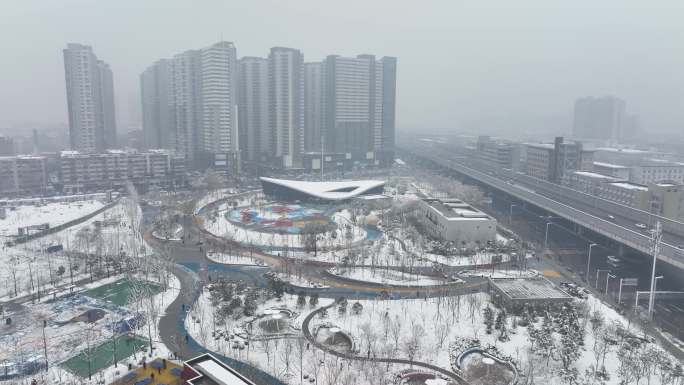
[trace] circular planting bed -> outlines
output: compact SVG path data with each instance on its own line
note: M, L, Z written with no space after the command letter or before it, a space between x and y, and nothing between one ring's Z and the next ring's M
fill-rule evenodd
M517 379L517 374L515 368L509 363L498 359L477 349L472 349L463 353L459 359L459 365L467 381L472 385L510 385L515 383Z
M453 384L453 383L432 373L420 371L407 371L399 374L399 385L449 385Z
M253 322L259 327L263 334L282 334L290 331L290 321L295 313L287 309L280 309L272 308L264 310L260 316Z
M333 325L321 325L316 330L314 336L316 341L338 352L345 353L353 352L353 343L352 338L338 327Z

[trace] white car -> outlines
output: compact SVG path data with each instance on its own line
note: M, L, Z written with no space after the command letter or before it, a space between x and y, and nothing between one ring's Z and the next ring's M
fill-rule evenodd
M616 220L615 219L615 216L611 215L608 215L607 218L612 221Z
M635 226L636 227L640 229L645 229L648 227L645 224L641 223L636 223Z

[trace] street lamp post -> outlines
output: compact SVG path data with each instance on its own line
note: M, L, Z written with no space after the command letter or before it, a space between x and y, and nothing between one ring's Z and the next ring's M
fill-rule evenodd
M546 250L548 246L548 236L549 226L554 223L552 222L547 222L546 225L544 241L544 250Z
M599 288L598 285L599 274L602 272L610 272L610 270L608 269L597 269L596 273L596 277L595 288L597 289Z
M607 275L606 282L605 295L607 298L608 294L609 284L609 279L612 278L616 278L616 276L609 273Z
M653 308L654 304L655 282L656 278L655 276L657 257L659 253L660 247L660 243L662 236L662 231L661 222L657 221L655 227L651 240L652 244L653 260L652 265L651 286L650 291L648 313L648 319L652 321Z
M509 225L512 224L513 208L517 206L516 204L511 204L509 210Z
M590 268L591 254L592 248L598 244L594 243L591 243L589 246L588 256L587 267L585 277L586 282L588 283L589 281L589 274Z

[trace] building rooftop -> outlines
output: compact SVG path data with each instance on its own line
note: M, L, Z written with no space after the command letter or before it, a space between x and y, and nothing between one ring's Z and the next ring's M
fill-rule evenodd
M628 169L629 167L624 166L610 163L600 162L594 162L592 163L596 166L607 168L616 169Z
M377 180L339 181L333 181L317 182L307 181L289 180L261 177L262 185L277 186L281 188L298 192L317 199L333 201L338 201L350 199L360 195L367 194L376 191L384 186L385 182Z
M550 149L550 150L554 149L554 145L549 143L524 143L525 146L538 148L545 149Z
M607 180L617 181L620 179L607 175L593 172L583 171L576 171L572 173L578 175L579 175L591 178Z
M648 190L647 186L642 185L628 182L612 182L608 184L610 184L620 188L632 190L647 191L649 191Z
M424 201L435 211L448 220L482 220L491 219L488 215L483 212L460 200L456 199L447 199L443 200L431 198L425 198Z
M594 149L597 151L601 151L618 153L633 154L643 154L643 155L651 153L650 151L634 149L626 148L621 148L603 147L602 147Z
M233 369L210 354L205 354L185 362L185 365L191 368L198 375L192 378L186 380L189 385L254 385L254 383L243 376Z

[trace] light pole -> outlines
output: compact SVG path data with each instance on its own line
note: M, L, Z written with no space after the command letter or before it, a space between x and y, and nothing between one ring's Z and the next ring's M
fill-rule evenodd
M587 267L585 277L586 282L588 283L589 277L590 266L591 256L591 252L593 247L597 246L597 244L595 243L591 243L589 246L588 256Z
M606 297L608 296L609 280L611 278L616 278L616 276L609 273L607 274L606 281L605 295Z
M548 237L549 225L553 224L553 222L547 222L546 225L544 241L544 250L546 250L548 245Z
M509 210L509 225L512 224L513 207L514 207L518 206L515 204L511 204Z
M596 277L595 288L597 289L599 288L598 285L599 274L602 272L610 272L610 270L608 269L597 269L596 272Z
M648 313L648 319L652 320L653 309L654 303L654 297L656 280L655 273L656 267L657 257L659 253L660 243L662 236L662 230L660 221L657 221L654 230L651 241L652 245L653 258L652 267L651 284L650 291Z

